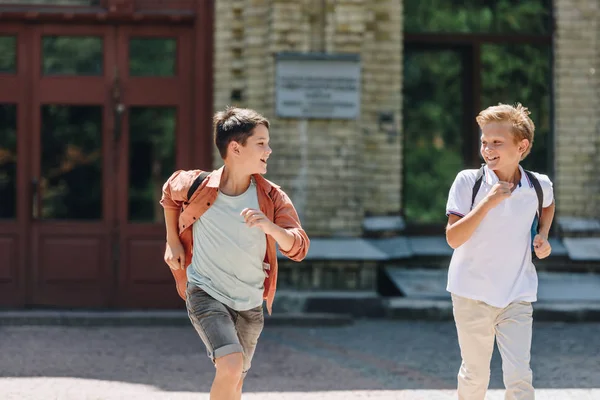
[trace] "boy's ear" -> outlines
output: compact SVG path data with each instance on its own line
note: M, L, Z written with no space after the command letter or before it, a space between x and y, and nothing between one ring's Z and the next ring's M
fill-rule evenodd
M240 145L239 143L235 141L231 141L228 146L228 154L230 154L239 155L240 151Z
M524 153L529 147L530 143L528 139L523 139L519 142L518 149L520 153Z

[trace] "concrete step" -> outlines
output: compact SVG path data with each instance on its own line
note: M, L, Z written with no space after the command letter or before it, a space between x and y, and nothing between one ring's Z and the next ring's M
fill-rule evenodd
M384 306L386 310L386 317L391 319L414 320L443 321L453 319L452 304L450 300L434 299L424 299L394 298L386 301ZM533 307L534 311L533 316L535 321L574 322L596 322L600 321L600 304L592 301L585 302L537 302L533 303Z

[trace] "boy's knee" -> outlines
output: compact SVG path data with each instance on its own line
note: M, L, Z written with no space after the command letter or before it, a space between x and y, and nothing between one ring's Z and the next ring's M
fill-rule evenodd
M491 374L491 370L489 365L479 365L473 364L463 363L460 369L459 376L466 382L476 385L487 385L489 381Z
M236 391L241 393L243 386L245 374L243 374L238 383L236 387Z
M527 366L522 366L524 367L514 369L510 371L503 371L503 380L506 388L512 388L524 386L527 387L531 386L532 382L532 373L531 369Z
M218 376L232 381L237 385L240 381L242 377L243 365L243 357L242 353L237 352L216 359L215 364Z

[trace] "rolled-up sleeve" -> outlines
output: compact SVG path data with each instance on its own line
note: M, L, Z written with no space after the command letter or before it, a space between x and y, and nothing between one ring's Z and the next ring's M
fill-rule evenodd
M277 193L274 197L275 209L274 223L280 227L285 229L294 236L294 242L292 246L287 252L280 248L280 252L285 256L294 261L301 261L305 258L310 246L310 241L306 233L302 227L297 213L289 197L282 191L278 188Z
M186 201L187 191L190 185L190 180L189 171L178 170L172 174L163 186L162 191L162 195L160 203L164 209L181 209L184 201Z

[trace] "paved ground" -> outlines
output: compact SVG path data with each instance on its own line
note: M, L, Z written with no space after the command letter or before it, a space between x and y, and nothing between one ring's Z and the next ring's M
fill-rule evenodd
M453 399L456 373L459 365L459 353L453 324L448 322L358 321L353 326L325 328L267 327L259 345L258 352L247 381L245 399L251 400L382 399ZM69 400L132 399L166 400L207 399L214 369L203 352L200 341L191 327L22 327L0 326L0 398L26 400L65 399ZM600 399L600 324L575 324L535 323L532 361L538 400ZM499 354L494 354L489 399L501 400L503 396Z

